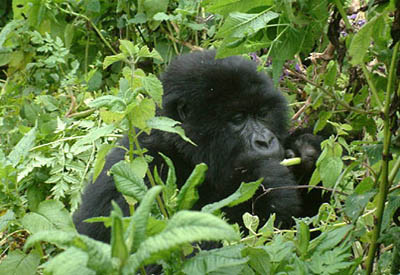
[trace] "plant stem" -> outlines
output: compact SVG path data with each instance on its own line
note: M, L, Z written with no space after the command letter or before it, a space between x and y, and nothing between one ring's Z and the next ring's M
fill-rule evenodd
M366 261L367 274L371 274L373 270L373 267L376 251L378 247L378 241L381 230L384 209L387 196L388 192L389 182L389 171L390 149L391 136L390 125L391 119L389 115L390 107L390 101L392 92L392 82L395 71L394 66L396 62L400 42L397 42L394 48L392 58L391 64L389 72L387 88L385 98L385 103L383 112L384 128L384 134L382 158L382 163L380 177L376 180L381 182L379 182L379 191L377 201L377 208L375 221L375 226L372 233L372 237L371 242Z

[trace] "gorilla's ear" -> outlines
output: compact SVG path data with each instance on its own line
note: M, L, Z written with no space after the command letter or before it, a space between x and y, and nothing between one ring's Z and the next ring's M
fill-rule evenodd
M182 101L179 101L177 104L177 110L180 120L183 122L186 118L188 114L188 109L186 103Z

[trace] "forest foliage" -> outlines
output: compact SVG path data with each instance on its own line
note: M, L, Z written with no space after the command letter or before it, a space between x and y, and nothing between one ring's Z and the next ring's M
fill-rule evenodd
M144 265L160 263L165 274L372 274L398 274L400 270L400 171L400 76L399 50L400 28L400 0L368 1L362 0L123 0L3 0L0 4L0 274L135 274L144 271ZM137 137L156 129L176 133L189 142L178 122L168 118L156 116L156 109L162 105L162 86L157 77L174 57L186 52L216 47L218 57L242 55L257 62L259 69L268 74L290 102L292 130L306 127L326 136L310 185L319 187L331 195L330 203L323 204L315 217L296 219L296 224L290 231L274 228L274 215L263 225L258 217L245 212L243 218L249 234L240 234L238 227L223 219L222 208L236 205L252 197L261 181L243 184L234 194L199 211L190 210L198 198L197 187L202 183L207 166L200 163L181 189L177 190L175 168L168 156L163 156L169 171L167 179L161 179L156 171L149 171L146 149L138 147ZM105 157L124 133L129 133L129 141L137 147L126 152L126 160L115 165L111 171L118 189L132 206L132 216L124 217L116 204L110 216L91 220L104 222L112 228L111 244L104 244L77 233L70 215L78 207L82 190L91 179L98 176L105 162ZM222 241L223 248L201 251L189 258L201 240ZM151 189L144 184L146 176L151 183Z

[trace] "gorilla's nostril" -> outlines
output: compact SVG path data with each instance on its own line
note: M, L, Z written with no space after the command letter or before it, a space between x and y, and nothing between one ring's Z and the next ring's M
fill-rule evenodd
M267 149L268 145L269 147L270 141L262 140L257 140L256 139L255 144L260 147L266 147Z

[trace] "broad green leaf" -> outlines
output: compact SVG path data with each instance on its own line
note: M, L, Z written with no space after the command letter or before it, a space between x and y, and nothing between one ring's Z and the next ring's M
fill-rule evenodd
M351 42L349 49L349 54L351 58L350 62L352 65L356 65L360 64L364 62L364 57L372 41L372 35L373 27L377 20L382 20L382 14L379 14L371 19L368 23L363 26L354 36Z
M216 36L218 38L234 37L239 38L247 36L254 34L260 30L266 28L269 21L273 20L279 16L279 14L271 11L266 10L258 14L249 14L245 13L235 12L230 13L224 24L218 32Z
M24 158L28 155L29 151L33 146L36 138L37 131L37 127L36 126L33 128L26 134L24 136L13 148L13 149L8 156L8 158L11 162L13 166L16 166L20 160Z
M162 188L161 186L155 186L148 191L135 212L131 219L129 226L127 230L126 235L127 242L131 252L135 252L139 247L139 246L146 238L146 232L147 226L149 219L151 210L155 200L156 196L161 192Z
M96 275L95 271L88 268L87 266L89 258L87 253L86 253L80 249L73 247L71 247L66 250L48 261L45 266L44 274L51 274L68 275L72 274L87 275Z
M40 257L36 251L32 250L29 254L25 254L25 253L19 250L15 250L9 252L7 256L0 264L0 274L9 275L27 275L36 274L37 267L39 266L40 261Z
M101 109L100 112L100 116L103 121L107 124L117 124L122 121L125 117L125 113L109 111L104 109Z
M244 213L242 217L243 219L244 226L248 229L249 229L250 232L254 234L257 230L259 225L259 220L258 216L254 216L247 212L245 213Z
M131 41L125 40L120 40L120 47L119 47L122 52L125 56L129 56L132 58L136 56L138 52L139 51L138 46L134 45Z
M264 179L259 179L258 181L247 183L241 183L240 187L231 195L228 197L218 202L210 204L207 205L202 208L202 212L213 213L218 210L226 206L232 207L248 200L254 195L256 191L259 187L263 180Z
M348 197L346 199L344 211L347 216L353 221L355 221L363 212L368 202L373 198L376 193L375 191L372 191L362 194L353 193Z
M126 57L125 54L121 53L120 53L116 55L106 56L103 62L103 69L105 69L109 66L116 62L121 61L126 61Z
M161 107L163 90L162 85L159 79L155 76L151 74L147 76L142 78L142 84L144 88L146 91L156 103L159 107Z
M182 139L194 145L195 145L185 134L183 129L177 125L181 123L179 122L167 117L162 117L158 116L148 120L147 123L148 127L152 128L153 129L157 129L163 131L174 133L178 134Z
M97 178L100 174L103 169L106 159L106 157L108 153L114 146L109 144L102 144L97 154L96 160L94 166L93 176L92 181L95 182Z
M25 228L29 230L31 233L35 233L47 230L54 230L58 229L70 232L75 232L75 230L71 217L69 213L61 202L53 200L48 200L40 203L37 211L28 213L21 219L21 222Z
M122 161L112 166L111 171L115 181L116 188L117 186L118 191L125 195L130 196L134 198L138 201L141 201L147 192L147 188L144 182L145 181L136 174L131 167L130 162Z
M244 274L242 272L244 265L249 259L248 257L243 257L241 251L244 246L229 246L217 249L206 251L202 251L195 256L186 261L183 266L183 273L190 275L217 274L235 275Z
M321 235L314 239L310 242L310 250L316 249L315 250L314 254L318 253L322 253L325 251L332 249L345 241L345 236L347 236L348 235L350 231L354 229L353 225L349 224L339 228L335 228L335 229L323 232Z
M113 205L114 209L111 213L112 224L111 233L111 256L114 258L118 258L120 261L121 266L124 264L127 259L129 255L129 252L124 239L124 234L122 216L121 210L115 202Z
M248 264L258 273L256 274L272 274L271 269L271 261L269 256L267 252L263 249L262 248L246 247L245 249L244 247L242 254L248 258L249 258Z
M320 131L326 126L328 119L332 116L332 112L325 111L321 111L320 113L319 111L318 117L319 117L316 123L315 122L313 133L316 134Z
M88 104L89 107L98 109L99 108L104 106L109 107L113 106L113 105L117 104L124 108L126 105L124 101L120 98L116 96L110 95L105 95L107 96L102 96L93 100L90 102Z
M143 2L143 5L139 6L139 12L142 12L146 14L147 18L152 19L154 15L160 12L167 12L167 11L169 0L145 0L139 2ZM149 27L153 30L154 30L160 25L160 21L152 21L150 22L149 23Z
M51 243L56 245L61 248L71 247L75 247L80 249L85 252L89 256L88 265L89 268L94 270L100 274L110 274L112 267L110 245L90 238L89 237L72 232L67 232L59 230L52 230L50 231L42 231L34 234L29 237L25 244L24 249L25 251L39 242L43 241Z
M310 231L309 227L305 222L301 220L296 222L296 227L297 231L296 234L297 238L296 245L298 252L298 253L301 257L305 258L307 254L310 240Z
M153 100L146 98L145 98L138 104L134 103L128 106L126 113L130 113L131 117L132 124L136 127L142 130L143 130L147 127L146 121L150 120L150 119L154 118L156 109L156 107Z
M337 71L338 73L337 63L333 60L332 60L328 63L326 72L324 75L324 83L325 85L333 88L336 82Z
M203 0L201 5L205 6L207 11L225 16L232 12L246 12L254 8L260 7L271 6L274 4L274 0L217 0Z
M79 147L86 144L90 144L92 143L101 137L105 136L111 133L112 133L115 128L115 126L113 125L107 125L90 132L86 135L80 139L75 143L73 145L71 148L71 151L76 151L78 147Z
M342 171L343 165L343 163L340 157L330 157L323 159L319 165L318 168L319 173L324 186L326 187L330 187L330 188L334 186Z
M7 227L9 223L10 222L16 219L15 214L11 209L10 211L10 209L6 211L4 215L3 213L0 217L0 231L3 232Z
M237 232L228 224L224 221L216 217L211 214L184 210L180 211L171 218L166 227L160 234L148 238L143 242L142 242L137 252L130 256L127 263L124 267L123 274L135 274L135 271L142 265L144 261L148 260L155 254L160 252L169 250L183 244L204 240L239 240L240 238Z
M154 49L150 51L148 47L147 46L143 46L139 51L137 55L139 56L137 57L144 57L156 59L162 61L163 61L162 57L160 56L158 52Z
M199 197L197 190L197 186L203 183L205 178L205 174L208 168L206 164L202 163L197 165L196 166L186 182L185 183L180 190L177 197L177 210L190 209L197 201Z

